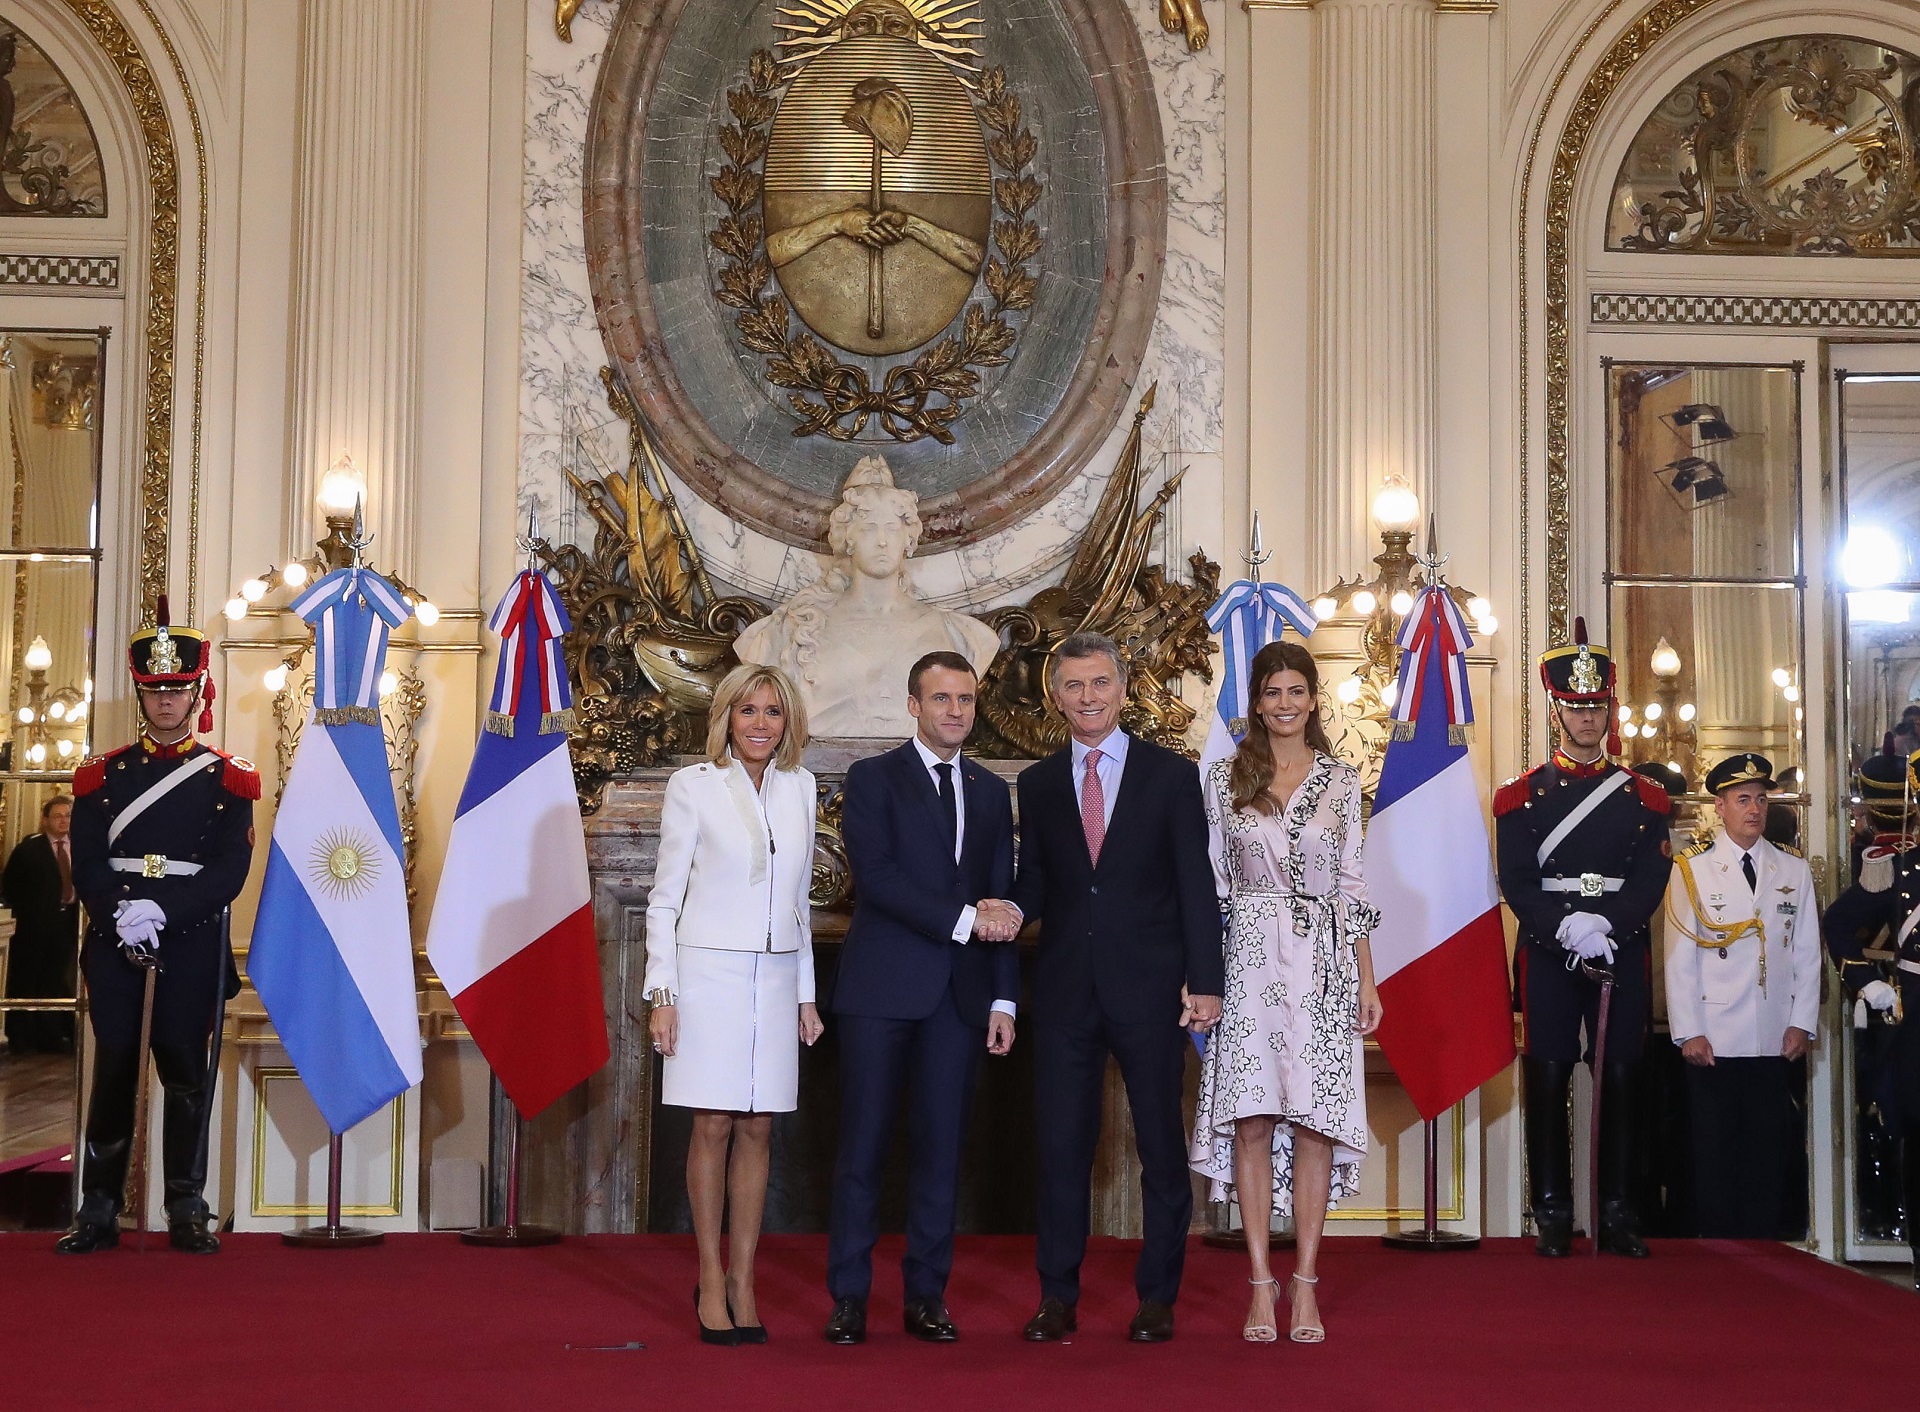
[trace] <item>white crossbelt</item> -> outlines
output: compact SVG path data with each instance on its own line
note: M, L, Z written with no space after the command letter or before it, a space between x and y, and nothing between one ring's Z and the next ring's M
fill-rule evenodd
M1622 770L1593 791L1561 821L1540 846L1537 853L1537 866L1543 868L1556 847L1610 795L1629 781L1629 772Z
M109 827L107 838L110 847L128 825L160 799L190 778L194 777L221 760L221 756L210 751L195 762L176 769L147 789L118 814Z
M141 858L110 857L107 863L112 870L139 874L150 879L165 876L191 876L199 874L204 867L197 863L167 858L163 855L147 855Z
M1897 951L1903 946L1920 922L1920 908L1915 908L1907 916L1898 930L1893 943L1893 950Z

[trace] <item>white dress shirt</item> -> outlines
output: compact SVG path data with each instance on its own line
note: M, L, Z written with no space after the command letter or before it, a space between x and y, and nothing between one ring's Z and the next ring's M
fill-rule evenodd
M917 734L911 740L938 795L940 782L939 765L946 764L952 767L955 820L954 858L957 864L962 855L965 827L965 803L960 751L956 750L951 760L942 760ZM961 945L970 944L978 910L971 904L963 906L950 938ZM992 1011L1013 1016L1017 1010L1012 1001L996 1000L991 1007Z
M1110 826L1130 739L1125 732L1116 727L1109 735L1095 746L1087 746L1075 738L1071 742L1072 783L1076 805L1083 795L1087 756L1096 749L1102 753L1097 768L1103 796L1104 823Z

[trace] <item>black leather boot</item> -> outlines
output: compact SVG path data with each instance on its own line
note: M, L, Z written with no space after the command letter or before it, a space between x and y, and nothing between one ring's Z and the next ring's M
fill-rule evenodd
M1533 1218L1537 1229L1536 1254L1551 1258L1564 1257L1571 1252L1573 1217L1570 1135L1568 1100L1573 1064L1528 1058L1523 1061L1525 1093L1524 1125Z
M1916 1290L1920 1290L1920 1123L1902 1124L1899 1158L1900 1173L1904 1194L1906 1234L1914 1253Z
M206 1169L206 1151L204 1141L204 1083L169 1085L165 1086L163 1118L163 1166L165 1181L165 1203L171 1248L193 1254L213 1254L220 1249L220 1239L209 1230L210 1210L203 1197Z
M119 1242L118 1216L124 1189L131 1143L122 1141L102 1143L88 1142L85 1148L82 1181L82 1199L73 1228L57 1242L55 1249L59 1254L86 1254L114 1248Z
M1636 1119L1634 1071L1629 1064L1606 1064L1602 1077L1602 1129L1600 1137L1599 1172L1601 1202L1599 1244L1602 1251L1635 1259L1647 1258L1650 1252L1638 1233L1636 1219L1629 1197L1631 1174L1632 1136Z

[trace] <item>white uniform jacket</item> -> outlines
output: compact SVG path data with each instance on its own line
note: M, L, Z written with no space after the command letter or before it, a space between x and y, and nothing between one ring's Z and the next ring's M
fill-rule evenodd
M1758 885L1750 890L1741 867L1742 850L1722 833L1706 849L1677 856L1667 895L1665 980L1670 1031L1675 1044L1705 1035L1716 1057L1779 1056L1788 1026L1816 1035L1822 958L1817 905L1810 868L1804 859L1761 839L1751 849ZM1757 919L1759 935L1750 929L1721 946L1700 946Z
M646 992L679 990L677 952L680 947L799 954L799 1002L815 1001L809 894L812 876L816 806L815 780L810 771L767 769L764 791L757 794L744 767L735 764L723 769L706 761L677 770L668 780L662 814L657 865L646 914Z

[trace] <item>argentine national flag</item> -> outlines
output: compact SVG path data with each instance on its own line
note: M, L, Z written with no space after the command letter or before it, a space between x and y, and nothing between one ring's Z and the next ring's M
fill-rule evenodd
M314 627L314 708L307 719L275 822L247 970L284 1045L332 1132L342 1134L421 1080L421 1048L400 826L379 712L378 693L388 636L412 611L391 584L369 570L346 567L323 576L292 604L292 610Z
M1298 594L1283 585L1239 580L1230 585L1206 613L1206 626L1222 636L1224 661L1220 691L1199 766L1203 777L1214 762L1232 755L1245 732L1250 670L1253 657L1262 647L1279 638L1287 625L1307 639L1317 627L1317 618Z

